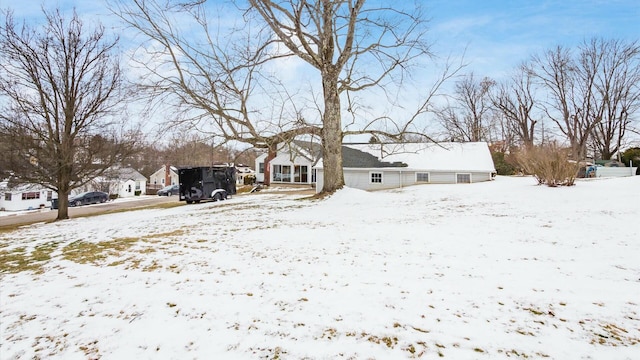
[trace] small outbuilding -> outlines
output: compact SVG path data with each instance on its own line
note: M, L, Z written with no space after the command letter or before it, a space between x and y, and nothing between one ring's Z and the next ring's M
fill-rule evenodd
M395 143L343 144L343 167L345 186L366 190L377 190L395 188L419 184L445 184L472 183L492 180L495 176L496 172L488 145L484 142L470 142L466 143L449 142L445 143ZM316 172L316 192L322 191L323 179L322 158L314 168Z

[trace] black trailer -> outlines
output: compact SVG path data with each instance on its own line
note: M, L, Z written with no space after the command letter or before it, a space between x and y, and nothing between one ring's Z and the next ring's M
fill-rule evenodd
M236 171L235 167L219 166L208 166L206 167L186 167L178 169L179 181L179 189L180 201L184 200L189 204L206 200L211 200L216 201L226 199L230 196L236 194Z

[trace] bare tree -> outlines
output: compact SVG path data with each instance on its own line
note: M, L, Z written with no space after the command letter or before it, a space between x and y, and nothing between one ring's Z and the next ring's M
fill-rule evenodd
M619 149L622 140L633 115L639 109L640 93L638 86L640 78L640 49L637 42L627 43L617 40L591 39L578 47L576 54L569 49L559 46L542 54L533 57L529 69L543 86L548 95L548 100L541 104L547 115L567 138L571 145L573 158L580 159L586 155L587 146L591 138L601 156L608 158Z
M145 59L141 62L148 71L147 84L150 89L157 90L178 100L175 104L188 111L190 125L204 119L214 122L213 132L226 140L237 140L268 149L273 153L278 143L290 141L301 134L321 136L323 148L324 181L323 192L332 192L343 186L341 146L344 136L359 133L398 139L416 128L411 126L428 107L428 100L421 104L413 117L401 121L378 114L354 130L344 131L343 111L355 118L359 116L361 98L354 95L359 92L376 89L392 99L389 88L400 86L412 61L430 54L425 39L425 21L419 7L411 6L411 12L403 12L399 3L389 8L377 2L369 6L364 0L278 0L257 0L235 1L243 15L243 29L234 28L232 34L218 34L220 19L213 24L207 18L207 6L201 1L184 2L179 5L162 6L155 0L113 0L113 10L130 26L142 32L152 42L145 46ZM301 105L299 91L269 72L267 67L279 61L301 61L309 71L309 78L322 93L316 98L313 90L307 92L312 106ZM176 13L185 14L198 26L199 40L193 39L193 29L189 38L177 31ZM271 100L265 104L265 95ZM448 79L449 73L440 80ZM433 94L434 88L425 98Z
M278 144L290 141L301 134L320 135L321 129L318 123L309 122L300 113L293 98L282 85L278 79L273 77L266 68L267 61L286 58L275 49L269 32L257 27L248 19L244 29L235 27L220 35L217 23L225 21L219 18L212 24L208 18L207 7L203 1L187 1L180 4L153 0L136 0L130 1L112 0L111 4L113 13L120 17L128 26L141 32L146 40L131 60L144 71L137 83L143 93L148 95L152 105L160 105L163 111L170 110L172 117L170 124L184 132L196 130L219 145L231 140L243 142L258 148L268 149L270 159L274 157ZM189 30L182 33L178 24L186 19L191 23Z
M57 11L43 11L47 22L40 28L17 25L10 11L6 13L4 21L0 26L0 95L4 100L0 115L0 131L10 140L8 145L11 170L21 182L37 183L56 191L59 196L58 220L68 218L68 196L70 191L85 184L101 174L131 151L136 142L138 134L134 132L124 133L125 117L113 117L115 111L122 109L121 103L125 98L121 91L122 73L115 52L118 39L108 40L104 28L99 25L92 31L87 31L75 12L68 21Z
M518 142L528 148L533 146L535 138L535 127L538 122L533 116L535 102L532 75L524 66L519 66L508 80L498 85L494 92L491 93L491 101L493 106L501 115L505 122L501 125L507 128L502 133L515 134Z
M594 89L591 93L593 99L589 117L597 123L593 130L592 137L596 152L604 159L611 159L613 155L619 152L626 132L632 122L633 116L640 108L640 45L636 42L627 43L620 40L592 39L583 43L580 48L580 61L584 72L594 79Z
M486 78L478 80L472 72L471 74L465 76L456 84L453 97L452 95L453 102L439 110L436 115L445 130L448 137L453 141L487 141L490 137L493 115L491 112L491 103L489 95L489 91L495 84L493 80Z
M570 144L572 157L578 161L586 155L586 147L590 136L600 119L591 116L595 78L593 73L585 72L575 60L570 49L559 46L554 49L547 51L541 55L534 55L528 67L528 71L541 83L547 93L547 101L541 101L541 106L546 116L551 119L566 137Z

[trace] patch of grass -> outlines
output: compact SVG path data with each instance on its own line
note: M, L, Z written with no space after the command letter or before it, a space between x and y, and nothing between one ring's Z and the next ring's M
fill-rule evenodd
M88 263L97 264L112 256L119 256L136 244L140 242L156 242L156 240L180 236L185 234L185 230L181 229L177 229L170 232L152 234L142 237L128 237L118 238L107 241L103 241L95 243L91 242L79 241L74 242L66 246L62 250L62 254L64 259L78 263L84 264ZM108 265L115 266L126 264L132 264L134 268L139 268L142 261L133 257L128 257L130 258L117 260ZM155 248L146 248L139 251L143 254L154 252ZM144 269L147 271L157 268L157 264L153 264L149 267Z
M390 337L388 336L380 337L373 335L368 336L366 340L377 344L383 344L387 346L389 348L394 348L394 347L398 342L398 338L396 337Z
M62 250L63 258L70 261L83 264L89 263L93 264L97 264L103 261L110 256L115 256L128 249L141 239L137 238L120 238L107 241L103 241L95 243L82 241L76 241L66 246Z
M618 346L635 346L640 344L640 338L632 336L627 329L612 323L603 323L599 325L602 332L593 332L593 337L591 344L607 345L615 347Z
M31 252L27 252L26 248L22 247L9 250L4 250L0 251L0 273L17 273L25 271L32 271L36 273L43 273L43 266L51 259L51 253L57 249L58 243L56 242L49 242L36 246Z
M159 209L168 209L186 205L186 202L164 202L166 203L161 203L150 205L145 205L131 208L127 208L108 210L101 212L84 215L78 216L74 216L74 218L89 217L107 214L111 214L127 212L132 211L142 210Z
M25 223L17 223L19 224L15 224L0 226L0 234L5 233L9 233L14 231L25 225Z
M61 249L63 258L78 263L85 263L98 264L111 256L118 257L137 243L141 242L156 243L169 238L182 236L187 232L183 229L177 229L169 232L151 234L138 238L134 237L120 238L96 243L92 242L78 241L68 244ZM54 251L59 250L60 242L55 240L39 245L29 251L27 247L8 248L9 243L3 243L0 247L0 273L17 273L27 271L43 273L43 266L51 260L51 255ZM118 266L125 265L129 268L141 268L143 260L134 256L120 259L116 259L106 266ZM139 255L151 253L156 251L155 247L149 246L136 251ZM143 271L152 271L161 267L155 262L144 267Z

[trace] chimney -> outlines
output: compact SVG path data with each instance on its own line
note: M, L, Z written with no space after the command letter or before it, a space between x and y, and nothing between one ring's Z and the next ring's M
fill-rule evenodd
M165 186L167 186L172 185L171 181L171 177L170 166L167 162L167 164L165 164Z

